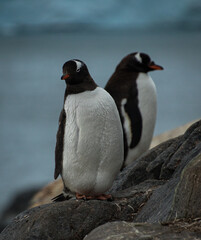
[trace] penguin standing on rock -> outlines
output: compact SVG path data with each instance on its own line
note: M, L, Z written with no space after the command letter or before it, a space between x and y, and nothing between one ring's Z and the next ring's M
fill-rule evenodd
M147 54L136 52L130 54L123 58L116 68L116 69L106 85L104 90L108 91L115 101L120 114L120 116L124 132L124 166L127 166L135 160L149 148L153 135L155 125L157 108L156 89L155 85L152 79L148 74L148 72L156 70L163 70L163 67L155 64Z
M123 138L123 131L118 111L115 103L112 97L103 89L97 86L90 75L85 63L76 59L66 62L63 66L63 76L60 78L66 82L66 88L63 108L60 115L55 154L55 179L61 174L64 185L64 192L63 197L70 192L75 194L77 199L95 199L106 200L111 198L111 195L104 194L112 185L112 183L122 167L124 155Z

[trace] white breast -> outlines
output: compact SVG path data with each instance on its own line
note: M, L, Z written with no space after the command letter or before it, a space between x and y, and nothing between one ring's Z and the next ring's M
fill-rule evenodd
M104 89L97 87L95 90L67 96L64 106L66 114L66 120L64 140L63 163L63 168L62 175L65 185L72 191L87 195L97 195L105 192L110 188L123 163L123 135L119 115L113 99Z
M138 144L135 148L131 149L129 149L125 164L127 165L134 161L136 159L148 149L150 145L153 135L155 125L157 108L156 89L155 85L152 79L149 75L144 73L140 73L137 80L138 96L139 106L138 104L141 113L142 119L142 133L141 138Z

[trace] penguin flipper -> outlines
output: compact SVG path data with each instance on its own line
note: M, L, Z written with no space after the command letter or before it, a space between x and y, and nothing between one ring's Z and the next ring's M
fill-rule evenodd
M142 130L142 118L138 105L138 101L137 97L133 98L134 97L129 97L127 100L126 104L124 106L125 111L128 116L130 122L131 140L129 146L129 148L134 148L139 142L141 138Z
M66 119L66 115L64 109L63 109L60 114L59 121L59 126L56 139L55 156L55 167L54 178L56 179L62 171L62 167L63 153L63 147L64 143L63 141L64 131Z

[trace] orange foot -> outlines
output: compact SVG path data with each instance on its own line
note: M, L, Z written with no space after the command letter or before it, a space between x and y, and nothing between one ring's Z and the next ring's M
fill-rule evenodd
M114 198L111 197L113 196L109 194L110 195L103 194L96 196L88 196L76 193L76 199L91 200L105 200L110 201Z

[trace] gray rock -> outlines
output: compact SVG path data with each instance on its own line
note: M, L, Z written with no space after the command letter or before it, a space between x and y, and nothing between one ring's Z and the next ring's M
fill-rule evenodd
M86 234L99 225L111 220L109 216L115 219L115 215L119 212L117 206L108 202L104 202L100 201L97 205L97 201L79 201L71 200L64 202L56 203L45 205L28 210L17 216L14 220L13 224L9 225L0 235L0 239L4 240L9 239L25 239L29 240L36 239L44 240L49 239L66 239L82 239Z
M66 239L82 239L92 230L105 223L114 221L143 222L155 223L160 222L166 223L181 218L193 218L201 217L200 212L201 207L200 202L200 184L201 168L200 164L201 148L201 120L191 126L184 135L170 140L156 147L137 160L130 166L124 169L119 175L110 191L114 197L114 201L109 202L93 200L87 201L82 201L72 200L44 205L26 211L14 218L13 222L4 229L0 236L0 240L8 240L19 239L23 240L46 239L52 239L57 240ZM146 235L140 239L156 239L154 236ZM145 226L146 229L150 229L154 226L162 228L154 224ZM177 239L174 235L168 239ZM186 234L183 239L188 239ZM163 232L167 230L159 229ZM164 233L164 237L169 235ZM201 232L201 228L197 229Z
M178 184L175 189L174 200L173 198L172 208L170 214L170 219L181 218L188 218L192 219L193 218L197 218L201 217L201 154L200 154L194 158L189 163L184 169L181 174L181 178Z
M107 222L119 220L133 221L136 213L149 198L151 194L162 182L152 180L130 188L126 191L119 192L115 197L115 201L110 202L94 200L87 201L79 200L72 200L61 202L44 205L23 212L14 219L13 222L4 229L0 236L0 240L6 240L19 239L24 240L41 239L39 240L52 239L56 240L65 239L65 240L72 239L81 239L93 229Z
M115 193L116 192L138 184L149 179L152 179L159 180L159 177L161 169L161 165L157 165L152 171L148 171L147 168L152 161L153 161L159 156L170 146L171 146L175 139L171 139L148 151L141 157L139 158L133 163L127 167L123 169L123 170L118 176L109 192L111 193Z
M163 222L175 219L176 218L183 218L190 217L186 215L186 211L190 211L191 217L191 218L195 218L201 216L200 211L196 210L197 207L200 206L199 196L200 192L199 187L192 188L193 181L189 182L190 178L189 174L190 174L187 170L191 165L191 161L183 170L183 166L178 167L178 169L172 178L154 192L142 210L138 215L135 220L141 222ZM196 164L200 164L200 156L201 145L200 145L187 155L186 158L192 157L193 159L192 162L199 162ZM200 181L199 175L201 174L201 168L197 168L197 174L193 176ZM190 208L194 208L195 210L193 213ZM195 153L199 155L194 158ZM187 174L183 175L183 172ZM178 211L181 213L178 215ZM180 199L180 202L177 200Z
M201 143L201 121L198 121L191 126L184 134L178 137L169 140L161 144L150 150L132 164L124 169L119 175L111 188L111 192L115 192L129 187L140 183L148 179L152 179L167 180L171 179L175 171L179 166L184 167L191 158L185 158L189 153L194 150L199 143Z
M157 157L158 159L154 162L158 165L160 161L161 168L160 172L159 179L161 179L162 173L166 172L166 179L169 179L164 185L154 191L154 192L143 208L135 219L135 221L144 222L163 222L171 220L178 217L178 210L180 214L179 217L182 218L187 218L186 212L190 212L191 218L196 218L200 212L198 211L191 212L190 208L194 208L200 206L200 190L198 190L198 187L192 190L192 183L187 184L185 181L180 181L182 180L183 172L185 172L185 178L187 182L193 177L188 176L189 173L187 169L192 165L191 161L199 165L201 161L196 160L198 155L198 159L201 152L201 122L196 122L193 126L189 128L183 136L175 139L172 145L177 146L177 150L170 154L169 148L161 154L161 158ZM200 181L201 170L199 166L194 174L196 174L196 180ZM193 194L190 202L187 197L187 192L192 193L193 190ZM181 203L177 204L177 203L179 198ZM150 171L149 166L147 167L148 171ZM180 210L177 209L179 206ZM185 208L188 206L187 210Z
M182 227L181 229L180 227L180 231L173 230L173 229L167 226L162 226L161 224L157 223L152 224L148 223L133 223L122 221L117 222L107 223L93 230L90 234L83 239L86 240L95 240L93 239L100 240L171 240L196 240L201 239L201 233L192 233L187 231L183 231Z

